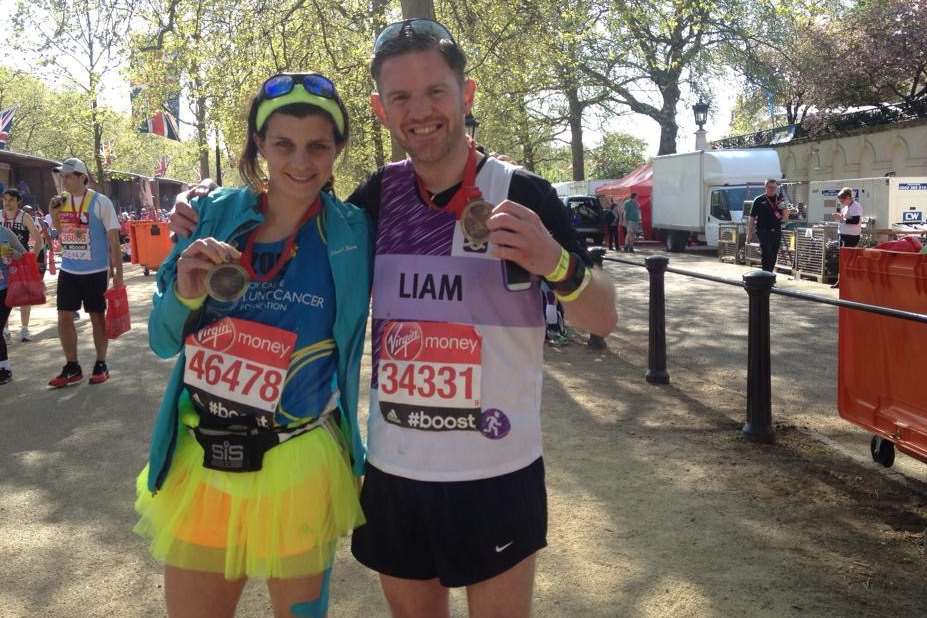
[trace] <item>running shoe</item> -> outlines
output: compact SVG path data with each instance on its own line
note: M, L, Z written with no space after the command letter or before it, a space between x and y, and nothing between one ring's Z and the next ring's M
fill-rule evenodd
M92 374L89 380L89 384L100 384L108 380L109 374L106 363L102 361L97 361L94 366Z
M32 341L30 332L27 328L23 328L20 332L20 338L21 342L30 342Z
M11 381L12 377L12 372L8 369L4 368L0 368L0 385L5 384Z
M47 383L54 388L61 388L82 382L83 377L80 365L76 363L68 363L63 367L62 372Z

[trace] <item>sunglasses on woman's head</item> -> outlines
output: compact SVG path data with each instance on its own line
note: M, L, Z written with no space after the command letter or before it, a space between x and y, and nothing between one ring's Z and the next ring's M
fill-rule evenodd
M299 73L282 73L274 76L265 81L261 90L264 99L273 99L289 94L297 84L301 84L308 93L334 100L336 91L333 82L326 77L316 73L303 74Z

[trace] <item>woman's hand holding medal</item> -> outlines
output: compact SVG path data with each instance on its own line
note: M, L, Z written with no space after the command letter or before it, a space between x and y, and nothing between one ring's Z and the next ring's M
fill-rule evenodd
M210 237L195 241L183 251L177 263L177 295L190 299L202 296L208 292L219 300L227 301L236 299L247 286L248 278L243 269L238 263L241 253L233 246Z

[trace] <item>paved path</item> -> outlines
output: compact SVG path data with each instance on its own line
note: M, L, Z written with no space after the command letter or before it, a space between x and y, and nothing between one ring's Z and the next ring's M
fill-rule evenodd
M646 364L646 284L643 270L610 264L619 292L620 328L604 354L592 354L580 343L548 349L545 382L545 443L550 503L550 546L539 561L537 616L916 616L927 606L927 558L923 553L923 532L927 524L927 466L899 455L898 471L887 474L868 460L868 436L836 418L834 410L834 309L797 307L787 299L774 300L774 415L779 424L777 445L756 447L740 439L745 379L745 292L667 276L671 386L653 387L641 380ZM111 382L50 392L44 384L63 364L50 308L35 310L33 343L10 346L15 379L0 393L0 617L163 616L160 570L132 532L134 477L144 464L152 421L171 362L158 360L148 351L145 327L152 281L134 267L126 271L133 308L133 330L110 347ZM332 616L386 616L375 578L341 550L336 568ZM259 585L250 585L242 601L239 616L268 616L266 594ZM694 256L673 257L673 262L737 278L742 270ZM87 318L79 326L81 358L88 372L93 357ZM453 594L454 615L463 615L462 594ZM829 287L800 283L826 294Z

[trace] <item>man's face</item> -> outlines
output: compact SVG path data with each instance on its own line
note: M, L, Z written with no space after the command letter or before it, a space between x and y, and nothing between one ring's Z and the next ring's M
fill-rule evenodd
M18 200L14 196L4 193L3 196L3 208L9 211L13 211L17 209L19 204Z
M778 190L778 183L767 183L765 186L765 192L768 197L776 197Z
M465 140L464 118L472 106L475 83L468 79L463 86L438 50L404 53L383 62L378 82L379 92L371 96L371 104L380 121L389 129L393 138L407 151L415 163L438 163Z
M65 191L72 194L82 194L85 190L84 177L81 173L73 172L60 174L63 186Z

